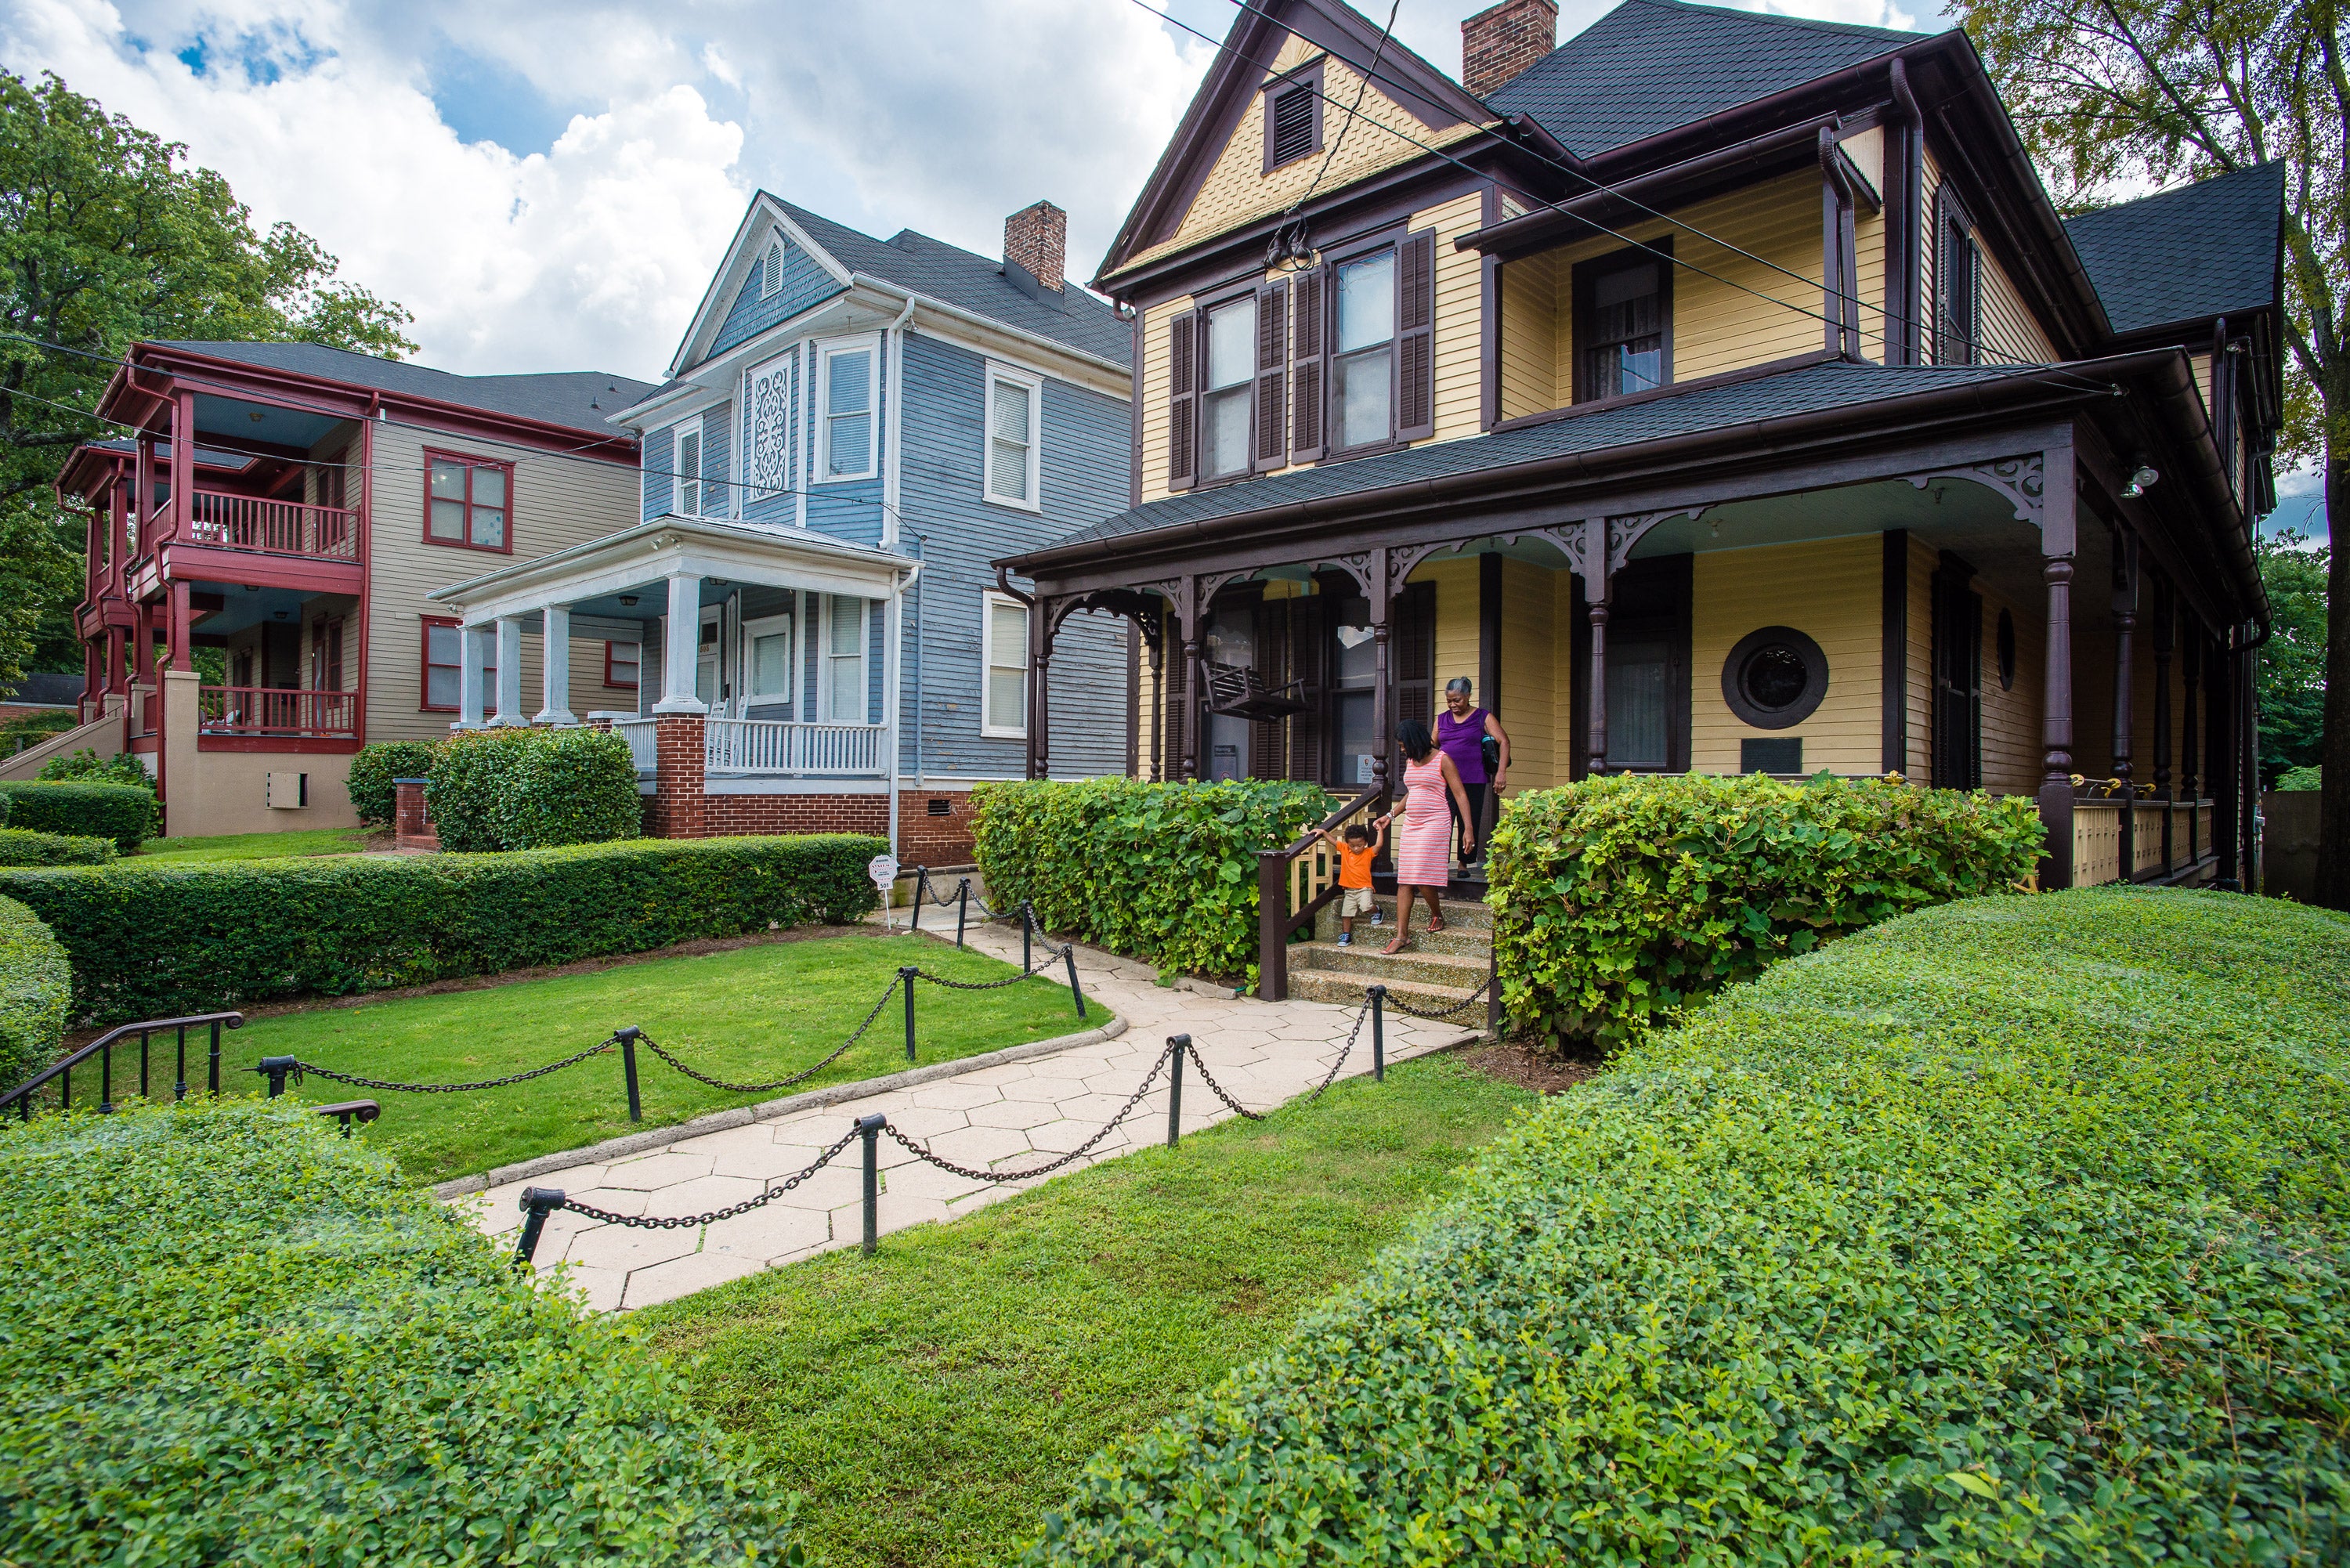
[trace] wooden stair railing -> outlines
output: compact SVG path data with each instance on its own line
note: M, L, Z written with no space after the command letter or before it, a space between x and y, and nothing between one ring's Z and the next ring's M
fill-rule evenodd
M1259 851L1260 940L1258 996L1266 1001L1285 1001L1288 988L1287 951L1292 936L1338 895L1337 856L1320 836L1323 831L1339 835L1347 824L1377 815L1388 799L1383 785L1372 785L1284 848Z

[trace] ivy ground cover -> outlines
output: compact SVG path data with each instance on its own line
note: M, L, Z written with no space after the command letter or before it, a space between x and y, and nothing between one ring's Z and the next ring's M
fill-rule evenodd
M1460 1191L1278 1347L1159 1427L1095 1459L1030 1558L1044 1563L2330 1563L2350 1557L2350 921L2285 903L2213 892L2105 888L1960 901L1900 918L1781 964L1621 1054L1607 1072L1499 1140Z

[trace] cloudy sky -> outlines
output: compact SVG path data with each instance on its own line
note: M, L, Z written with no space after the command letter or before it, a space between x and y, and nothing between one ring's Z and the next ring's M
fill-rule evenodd
M0 66L24 75L47 69L224 174L261 223L291 219L340 257L345 275L411 308L422 361L476 374L584 366L658 379L754 189L764 187L876 235L911 226L987 254L999 251L1003 216L1043 196L1069 210L1072 272L1090 273L1207 66L1210 46L1129 0L0 0ZM1458 72L1461 20L1480 0L1401 0L1398 36L1439 66ZM1944 26L1929 0L1747 0L1757 8L1924 30ZM1199 31L1221 38L1234 15L1232 0L1148 0ZM1603 13L1609 0L1563 0L1563 36Z

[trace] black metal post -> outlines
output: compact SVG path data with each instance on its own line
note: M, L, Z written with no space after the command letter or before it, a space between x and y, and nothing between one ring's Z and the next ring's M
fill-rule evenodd
M962 878L959 888L957 931L956 945L960 950L965 947L965 933L970 889L970 879L967 876Z
M297 1058L290 1055L264 1057L253 1070L268 1077L267 1097L275 1098L283 1095L287 1076L298 1064Z
M915 995L918 969L912 966L902 966L898 971L903 991L905 1049L906 1059L910 1064L916 1060L916 1025Z
M1387 991L1386 986L1374 984L1367 989L1371 1012L1371 1043L1375 1082L1384 1082L1384 1005Z
M616 1031L615 1037L621 1044L629 1120L633 1123L641 1120L639 1086L635 1049L636 1041L642 1035L639 1026L627 1026Z
M187 1090L185 1061L185 1024L178 1026L175 1052L175 1084L174 1101L184 1100Z
M1183 1060L1191 1044L1191 1036L1187 1033L1170 1035L1168 1044L1174 1056L1170 1065L1170 1096L1168 1127L1167 1147L1172 1148L1179 1143Z
M874 1255L878 1242L878 1135L887 1124L886 1115L876 1113L857 1119L855 1128L862 1140L862 1252L868 1256Z
M141 1030L140 1036L140 1095L142 1099L150 1097L150 1036L147 1031Z
M114 1109L111 1100L111 1046L109 1043L100 1050L101 1072L101 1096L99 1110L99 1115L111 1115Z
M1063 954L1066 967L1068 982L1075 1002L1077 1018L1082 1022L1087 1018L1087 1004L1079 981L1074 960L1074 941L1064 946Z
M517 1267L526 1268L531 1265L548 1214L565 1207L566 1194L562 1189L525 1187L520 1196L519 1206L525 1217L518 1242L515 1261Z
M216 1020L211 1024L208 1076L208 1092L216 1098L221 1092L222 1045L222 1023Z
M927 867L917 866L917 885L914 890L913 909L910 925L910 930L919 931L921 911L928 893Z
M1034 930L1034 917L1033 905L1026 899L1022 902L1024 972L1034 973L1032 949Z

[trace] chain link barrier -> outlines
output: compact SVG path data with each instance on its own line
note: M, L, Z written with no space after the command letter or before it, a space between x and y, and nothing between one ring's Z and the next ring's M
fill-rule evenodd
M1003 988L1041 974L1045 965L1073 959L1075 944L1065 944L1061 947L1044 949L1039 956L1041 962L1033 962L1031 967L1019 974L990 981L977 982L957 981L920 969L914 971L920 978L949 990L975 992Z
M823 1060L801 1072L775 1081L754 1084L736 1084L719 1079L691 1067L640 1032L637 1039L664 1063L686 1076L714 1088L732 1093L764 1093L794 1085L808 1079L833 1064L863 1038L892 995L896 993L903 979L896 977L877 1000L867 1017L845 1041Z
M759 1195L726 1208L694 1216L678 1217L628 1216L597 1209L566 1197L557 1207L596 1220L630 1228L660 1230L702 1226L749 1212L799 1187L839 1155L859 1134L855 1127L819 1155L816 1159L794 1176L769 1184Z
M406 1084L376 1079L343 1073L296 1059L291 1065L290 1075L298 1083L305 1075L314 1075L335 1082L387 1091L421 1094L471 1092L504 1087L538 1078L578 1064L614 1048L621 1040L617 1033L598 1044L568 1057L534 1069L491 1080L457 1084Z
M1171 1044L1162 1051L1153 1067L1116 1115L1085 1143L1045 1165L1016 1172L986 1171L959 1165L941 1157L912 1140L891 1125L880 1129L920 1160L965 1179L994 1184L1006 1184L1053 1174L1087 1155L1137 1108L1174 1057L1178 1048Z
M1438 1009L1421 1009L1401 1000L1389 991L1387 1000L1388 1005L1410 1016L1427 1020L1440 1020L1450 1018L1482 1002L1494 981L1491 974L1466 998L1448 1007Z

